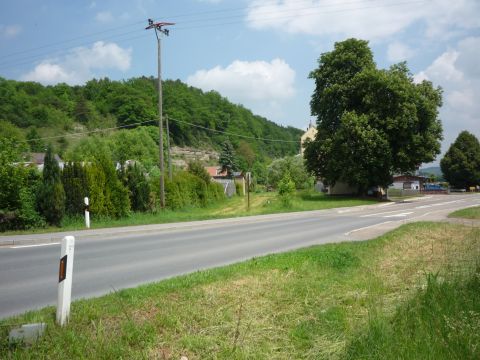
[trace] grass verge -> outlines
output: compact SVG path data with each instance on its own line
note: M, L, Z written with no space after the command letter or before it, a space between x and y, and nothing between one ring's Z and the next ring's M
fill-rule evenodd
M91 213L91 228L103 228L155 224L225 218L287 212L317 210L373 204L377 203L377 200L345 197L341 196L329 196L322 193L302 191L295 194L291 206L285 207L278 201L277 193L273 192L255 194L251 194L250 209L247 209L246 197L235 196L230 199L211 205L205 208L187 208L179 210L166 210L155 213L133 213L128 217L119 219L99 218ZM46 233L73 230L85 230L84 217L78 217L72 218L66 217L63 222L62 227L51 227L22 231L12 231L0 233L0 235L11 235L33 233Z
M449 214L449 217L459 218L476 219L480 219L480 206L476 207L473 207L459 210Z
M70 324L64 330L54 325L55 309L51 307L0 322L0 358L30 359L45 358L77 358L100 359L120 358L179 359L183 354L190 359L328 359L377 357L380 350L389 346L376 337L375 332L388 336L397 330L395 319L405 320L401 340L405 347L405 356L415 354L417 344L407 341L415 329L415 338L429 336L426 319L423 327L416 328L415 311L421 311L426 297L437 298L443 294L442 290L428 290L437 284L458 284L460 290L442 300L446 306L431 307L432 314L441 319L448 318L448 324L477 326L480 315L478 307L478 282L460 289L469 281L457 282L453 280L473 278L480 255L480 229L445 223L416 223L406 225L374 240L317 246L286 253L267 256L229 266L195 273L132 289L118 291L103 297L73 302ZM43 321L48 323L47 335L31 348L9 347L5 336L13 324ZM479 353L478 336L465 331L457 334L467 359ZM432 347L452 347L451 343L433 342ZM431 277L435 273L435 284L431 285ZM437 323L432 322L430 327L437 330ZM477 301L476 306L462 306ZM448 354L440 351L431 354Z

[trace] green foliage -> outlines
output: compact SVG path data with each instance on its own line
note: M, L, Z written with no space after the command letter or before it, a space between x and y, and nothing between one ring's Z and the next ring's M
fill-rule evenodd
M62 173L62 181L66 196L66 213L72 216L83 214L84 208L84 199L88 194L87 176L84 166L79 162L69 162L64 165Z
M290 175L287 171L283 177L278 184L278 194L282 203L282 205L286 207L290 207L291 205L292 198L295 192L295 184Z
M211 180L211 176L200 161L192 161L188 163L188 172L200 178L207 184L209 184Z
M129 191L129 195L132 211L145 211L149 210L150 206L150 185L147 179L143 170L136 163L128 166L123 172L124 184Z
M168 178L165 183L166 195L166 203L167 207L174 210L189 207L204 207L217 201L224 199L223 187L219 184L212 182L207 183L201 178L189 172L179 171L181 172L176 173L171 182Z
M442 137L442 129L438 114L438 107L442 104L440 88L435 89L430 82L415 83L405 63L394 65L389 70L378 70L373 60L373 55L366 41L351 39L336 44L333 52L323 53L319 60L319 67L309 75L315 80L316 88L312 96L311 105L312 114L317 116L317 134L315 140L306 144L305 155L308 169L332 185L340 181L356 186L363 192L373 185L389 186L392 174L413 171L420 163L433 161L440 150L440 141Z
M39 175L35 168L27 168L21 165L15 165L14 162L20 160L19 148L16 146L14 141L6 138L0 138L0 231L10 230L25 229L44 226L44 221L37 212L35 208L37 184L39 180Z
M26 136L27 141L28 139L28 143L32 152L44 152L46 148L47 147L45 142L39 138L41 138L41 137L39 133L35 127L31 127Z
M239 168L244 172L251 171L256 158L256 155L250 144L242 140L236 150L236 152L238 155L239 164Z
M236 155L234 149L232 145L229 141L225 141L222 146L222 148L219 157L219 163L221 167L222 172L226 171L228 177L232 178L234 172L238 170Z
M292 157L287 157L275 160L268 166L267 170L268 184L273 186L278 189L279 183L287 174L291 178L295 185L296 189L302 189L306 188L311 187L312 183L312 178L306 169L303 158L296 156Z
M243 184L239 182L235 181L235 185L236 195L238 196L242 196L246 195L244 193Z
M49 146L45 155L43 172L42 177L42 181L38 189L37 202L37 207L40 213L46 220L49 224L59 226L65 214L65 193L61 179L60 169L57 161L54 156L52 147Z
M480 184L480 144L477 138L472 134L467 131L462 131L441 160L440 165L445 178L450 184L451 186L456 188L467 189L471 186L475 186Z
M154 125L158 116L157 101L156 79L152 77L140 77L122 81L113 81L107 78L88 81L84 86L70 86L66 84L47 86L32 82L21 82L0 78L0 118L21 129L36 128L41 133L48 133L54 130L56 135L71 131L74 125L76 133L83 127L92 130L123 125L135 127L139 123ZM227 137L221 132L229 132L257 138L267 138L284 140L293 142L275 142L251 139L250 144L256 153L273 157L295 154L297 150L297 142L302 132L298 129L280 126L262 117L254 115L251 111L239 105L233 104L216 92L204 92L178 81L165 80L163 86L164 113L169 115L171 139L172 144L181 146L206 147L218 150ZM146 160L129 156L130 159L141 161L148 168ZM219 132L212 132L203 128L215 129ZM192 123L201 127L195 127L186 123Z
M409 359L476 359L480 357L480 350L478 346L480 339L480 303L477 299L480 288L480 279L478 272L466 280L458 279L454 282L446 282L433 275L428 276L426 289L418 292L410 301L400 307L392 319L373 315L368 324L368 329L355 339L347 349L347 359L384 359L388 358Z
M130 213L130 202L128 189L123 185L118 177L115 169L111 160L107 157L105 153L98 153L97 159L87 164L85 168L86 172L87 184L90 201L90 208L92 215L99 216L105 216L114 218L118 218L126 216Z

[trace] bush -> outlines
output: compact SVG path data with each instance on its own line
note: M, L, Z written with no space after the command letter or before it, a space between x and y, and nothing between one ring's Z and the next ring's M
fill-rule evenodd
M211 176L200 161L192 161L188 163L188 172L198 177L203 180L206 184L210 184Z
M70 163L65 163L62 173L62 182L65 190L66 200L65 208L68 215L79 215L83 213L84 209L84 199L88 194L87 177L85 169L79 162Z
M243 189L243 185L239 182L235 182L235 187L237 196L243 196L244 194Z
M291 178L289 173L287 172L280 181L278 185L278 193L283 206L287 207L291 206L291 202L293 195L295 191L295 184Z
M135 164L133 165L129 165L121 174L124 184L127 188L129 192L129 196L132 210L137 211L147 211L150 207L149 201L150 195L150 185L147 180L145 175L141 168Z
M166 198L166 207L173 209L178 209L186 207L204 207L216 201L224 199L223 187L219 184L214 182L207 183L202 179L191 173L182 171L175 174L172 181L166 180L165 186Z

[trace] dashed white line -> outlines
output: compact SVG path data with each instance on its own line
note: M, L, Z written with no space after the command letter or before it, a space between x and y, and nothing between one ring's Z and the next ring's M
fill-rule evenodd
M397 212L405 211L405 209L401 209L403 210L398 210L383 212L371 214L368 214L360 216L360 217L364 218L366 217L383 216L385 214L389 214Z
M41 244L23 245L14 246L8 247L11 249L29 248L35 247L39 247L55 245L59 245L61 243L59 242L56 242L52 243L45 243Z
M408 215L413 214L413 212L405 212L403 213L398 214L386 215L388 216L383 216L384 218L397 217L406 217Z
M392 221L386 221L384 222L364 227L352 230L346 233L344 233L345 236L349 236L351 233L363 230L374 227L389 223L394 222Z

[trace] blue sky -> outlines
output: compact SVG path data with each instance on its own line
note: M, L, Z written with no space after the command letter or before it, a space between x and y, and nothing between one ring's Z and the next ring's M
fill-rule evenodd
M44 84L63 82L79 85L92 78L107 76L112 79L125 79L135 76L156 75L156 47L154 33L144 30L148 18L176 22L167 38L162 40L163 78L178 79L205 90L216 90L226 97L280 124L305 128L311 119L309 105L314 83L307 76L316 66L320 53L332 50L334 42L353 37L369 40L377 63L381 69L404 59L417 80L428 79L444 89L444 103L440 115L444 125L443 152L463 129L468 130L480 138L480 104L478 97L480 90L480 0L187 0L73 1L5 0L0 4L0 76L10 79L39 81Z

